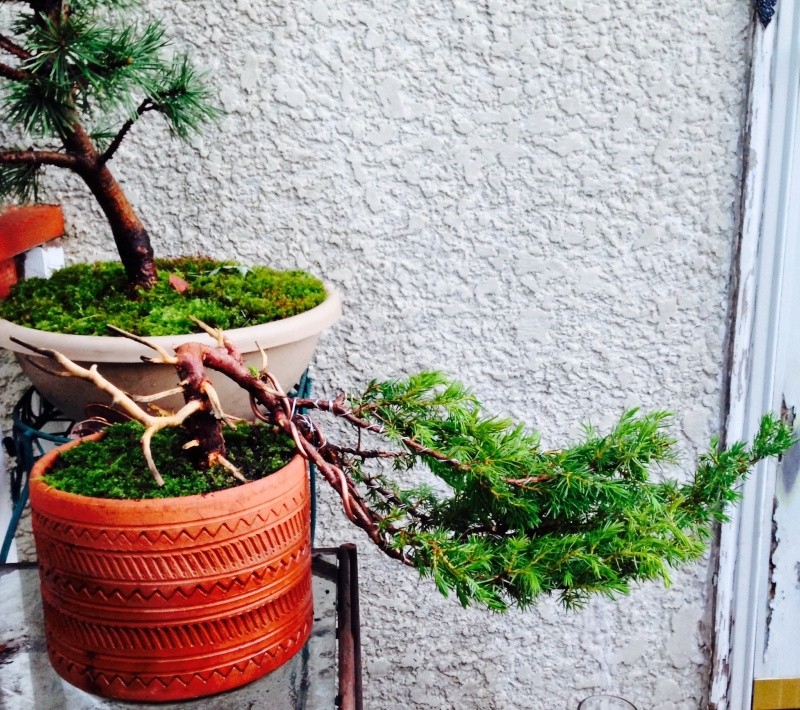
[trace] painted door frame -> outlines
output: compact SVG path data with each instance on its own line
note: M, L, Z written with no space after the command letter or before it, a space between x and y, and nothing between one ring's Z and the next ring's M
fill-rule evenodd
M787 299L792 281L800 279L796 256L800 233L800 139L798 135L798 103L800 99L800 7L792 0L780 1L775 19L766 30L758 26L753 33L751 74L745 142L745 164L740 241L735 268L735 326L731 337L729 396L726 441L751 439L763 411L781 411L787 359ZM773 461L761 464L743 487L744 500L721 530L716 584L715 633L709 706L716 710L742 710L752 706L752 690L759 649L764 645L763 624L767 607L773 507L778 464Z

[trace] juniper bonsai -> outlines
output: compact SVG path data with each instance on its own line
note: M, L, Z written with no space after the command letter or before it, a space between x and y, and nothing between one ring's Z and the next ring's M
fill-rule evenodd
M57 362L64 373L88 380L112 397L117 408L145 426L140 444L156 485L164 484L150 449L154 435L168 427L184 427L186 447L201 468L218 467L234 479L246 479L227 457L223 426L236 424L223 412L206 370L215 370L234 380L250 398L254 415L278 434L289 436L297 453L313 463L340 498L345 513L383 552L431 577L444 595L454 591L461 604L478 603L502 611L512 604L527 607L543 594L558 593L566 606L579 605L595 592L610 597L627 593L635 582L658 579L669 582L669 569L700 558L716 522L726 520L726 507L739 498L738 487L754 463L784 453L794 442L792 430L771 416L765 416L751 445L738 442L724 449L716 438L700 459L691 483L651 479L651 470L675 461L675 441L667 431L669 413L627 411L608 435L587 427L582 442L562 450L544 450L536 434L511 420L487 414L474 395L458 383L438 373L424 372L402 380L370 383L362 393L339 394L334 400L288 396L265 365L259 373L247 368L235 348L220 331L209 330L216 339L214 346L191 343L178 347L173 354L151 345L158 353L153 362L175 366L186 405L175 414L151 413L92 368L83 368L57 352L31 348ZM305 412L327 413L350 426L352 441L329 439L320 423ZM438 487L402 485L403 476L419 463L440 480ZM138 399L146 403L171 392Z
M151 288L156 282L157 273L149 234L109 167L119 147L137 121L150 112L163 116L173 136L184 140L219 112L211 104L211 92L183 52L167 57L171 42L160 22L138 23L129 16L134 3L109 0L19 0L20 9L8 34L0 34L0 56L7 55L7 61L0 61L0 113L6 123L19 129L24 137L23 147L0 148L0 199L13 196L26 200L36 195L40 169L45 166L64 168L79 176L92 192L108 221L130 288Z

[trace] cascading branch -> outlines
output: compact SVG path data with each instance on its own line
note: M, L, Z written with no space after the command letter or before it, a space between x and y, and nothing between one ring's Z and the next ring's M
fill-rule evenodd
M449 486L452 494L443 498L426 489L403 489L387 476L366 473L358 452L349 451L346 463L355 479L365 486L366 499L385 515L384 528L393 550L401 553L424 574L432 577L443 594L453 590L464 605L474 601L501 611L511 602L525 608L544 593L558 592L566 606L578 605L594 592L610 596L628 592L632 582L659 579L669 583L669 568L701 558L713 523L726 520L725 507L738 499L737 485L758 460L781 454L794 443L790 429L770 416L765 416L751 447L740 442L722 450L717 439L700 459L693 482L651 481L650 472L662 464L674 464L675 440L666 432L670 414L627 411L608 435L602 436L591 427L585 427L583 441L565 450L542 451L538 435L507 419L490 416L467 390L437 373L423 373L401 382L371 383L363 395L347 399L346 410L377 427L404 452L396 461L396 471L420 461Z
M691 483L652 479L652 470L675 461L675 441L668 433L669 413L627 411L607 436L586 426L582 442L561 450L544 450L536 434L509 419L489 415L466 388L438 373L421 373L405 380L370 383L363 392L326 400L287 396L266 366L258 373L246 368L239 353L221 332L207 329L218 341L214 346L191 343L177 347L173 355L158 347L154 362L175 366L187 405L173 415L153 415L99 374L95 366L86 370L55 351L30 348L57 361L66 373L88 380L113 397L115 405L147 427L141 443L154 477L160 477L148 449L153 433L167 426L184 426L204 466L221 465L235 478L241 475L225 457L224 426L227 421L206 369L223 373L248 392L256 417L291 436L299 453L313 463L341 498L345 513L383 552L431 577L445 596L453 591L462 604L478 603L496 611L532 605L542 594L557 593L567 607L578 606L594 593L612 597L629 592L632 584L659 579L668 584L670 569L701 558L715 523L726 520L726 508L739 498L738 486L757 461L782 454L795 443L791 429L770 415L764 416L752 444L736 443L724 449L716 438L700 458ZM328 440L321 424L302 410L327 413L351 426L352 441ZM448 489L445 495L430 487L402 485L409 471L420 463Z

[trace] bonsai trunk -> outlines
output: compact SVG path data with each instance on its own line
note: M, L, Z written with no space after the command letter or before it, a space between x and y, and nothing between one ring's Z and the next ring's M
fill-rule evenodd
M155 284L157 275L153 251L147 231L134 210L121 187L107 166L105 156L101 155L82 126L75 124L73 132L64 138L63 143L68 153L78 156L78 164L75 170L89 187L105 215L111 228L117 250L125 270L130 289L139 288L149 289Z
M149 289L155 284L157 274L154 259L154 254L147 231L135 212L119 184L106 166L102 165L89 171L82 176L101 207L109 223L120 258L125 270L128 282L131 287Z

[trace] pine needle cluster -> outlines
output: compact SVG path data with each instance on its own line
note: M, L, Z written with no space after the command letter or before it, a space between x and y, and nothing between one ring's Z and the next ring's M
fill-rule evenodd
M73 140L76 127L82 127L98 149L114 151L134 122L146 113L153 112L163 117L172 134L182 139L188 138L208 120L219 115L202 74L193 67L185 54L174 52L164 26L158 21L138 22L129 15L137 3L110 0L63 0L59 2L22 4L7 34L0 35L2 49L16 61L12 64L5 64L1 73L7 80L0 83L0 115L5 123L19 127L26 140L59 151ZM36 195L38 170L42 163L33 160L22 163L0 162L0 198L12 196L27 201ZM25 147L16 147L17 153L24 153ZM44 10L46 4L57 9Z
M461 385L435 373L423 373L402 381L372 382L362 395L349 397L348 405L352 413L399 446L394 463L395 475L366 472L371 452L354 455L347 463L370 505L383 515L382 530L392 547L413 563L424 576L430 576L443 594L454 593L464 606L474 602L502 612L511 604L527 608L543 594L556 593L568 608L583 604L591 593L611 597L629 592L632 584L649 580L670 581L669 570L702 557L715 522L726 520L726 507L738 499L738 485L759 460L784 453L794 442L792 430L771 416L765 416L751 445L739 443L723 449L716 438L700 459L692 481L684 484L652 473L675 462L675 440L668 434L669 413L627 411L607 435L585 426L583 440L564 450L543 450L537 434L510 420L486 414L477 399ZM425 487L404 488L397 483L404 470L421 462L451 490L444 497Z

